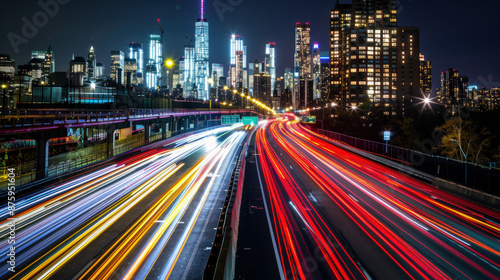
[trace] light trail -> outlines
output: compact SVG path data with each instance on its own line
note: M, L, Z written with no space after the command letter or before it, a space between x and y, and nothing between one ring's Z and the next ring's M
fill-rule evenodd
M346 151L332 144L332 140L302 128L297 121L273 121L258 131L256 144L269 195L269 203L273 209L273 225L276 235L280 237L280 258L283 266L287 267L293 278L310 277L300 268L301 251L308 247L301 239L292 234L300 224L304 224L319 247L322 239L313 237L317 231L312 225L318 224L328 232L328 228L320 215L315 216L315 208L309 201L317 202L318 193L313 197L309 190L312 184L318 187L329 200L321 203L330 203L342 211L368 240L374 244L409 278L438 279L461 277L470 278L468 272L472 271L487 278L496 279L500 275L499 213L495 211L461 199L366 159ZM342 267L344 272L353 271L352 267L355 262L352 254L337 255L322 251L326 259L335 258L349 264ZM284 164L282 153L287 153L296 165ZM327 266L336 278L342 270L336 271L329 262ZM360 276L346 273L339 278L356 279ZM290 209L298 214L299 220L289 216ZM453 254L456 259L449 259L442 254ZM308 184L297 183L294 178L308 178L299 180ZM446 264L446 270L435 262ZM279 145L278 150L271 141Z
M207 198L214 185L216 175L206 182L205 177L211 172L219 172L222 164L236 152L246 132L234 132L237 126L229 126L194 134L165 144L166 149L159 145L121 160L100 170L95 170L82 176L74 176L68 180L24 197L17 202L16 229L16 273L14 277L19 279L50 278L65 266L71 263L74 258L94 242L112 226L149 197L172 176L182 170L184 165L183 160L195 154L208 154L182 177L184 181L168 187L164 196L145 212L148 217L139 219L135 224L140 223L144 228L129 228L127 232L133 236L141 236L142 240L137 240L138 249L142 248L145 258L137 259L142 275L154 265L156 260L151 253L159 255L175 229L186 210L200 193L202 198L195 208L196 215L190 216L187 228L183 235L185 244ZM9 220L1 220L0 225L0 234L3 242L9 233ZM1 260L5 266L9 247L6 241L0 244ZM7 214L7 206L0 208L0 216ZM129 258L136 256L136 252L127 251ZM220 137L227 138L220 144L215 143ZM183 245L174 253L180 255ZM0 277L9 271L4 267ZM170 267L170 273L175 265L174 261ZM134 242L129 242L129 248ZM124 270L123 265L118 270ZM164 221L159 225L158 220Z

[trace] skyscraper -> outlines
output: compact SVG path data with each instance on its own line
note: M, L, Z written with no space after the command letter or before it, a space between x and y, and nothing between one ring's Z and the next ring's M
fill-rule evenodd
M328 50L326 51L321 51L320 53L321 73L320 77L321 91L321 99L326 102L330 100L332 100L332 96L330 96L330 67L329 52Z
M39 59L44 60L45 58L45 56L47 52L46 51L42 51L34 50L31 53L31 59Z
M195 47L191 45L186 45L184 51L184 67L183 98L196 98L195 91L194 93L195 85Z
M134 85L138 85L138 78L137 74L138 68L137 61L133 58L125 58L124 69L124 82L127 86Z
M312 65L313 87L313 98L314 100L321 99L321 55L319 45L318 43L313 44Z
M244 82L248 83L244 77L243 73L247 68L247 58L246 47L244 44L243 37L238 35L232 34L230 40L230 57L229 80L229 85L233 87L238 87L237 82L239 82L238 77L241 76L241 83L239 87L244 87ZM239 54L241 55L241 59L242 67L239 68L240 74L237 70L237 55Z
M415 97L420 97L420 73L419 28L397 27L397 0L354 0L352 5L341 4L337 3L330 16L331 20L330 40L331 86L332 97L340 99L341 108L357 106L362 103L367 103L371 106L382 108L386 115L404 116L415 100Z
M137 74L138 84L143 84L144 65L143 44L133 42L129 44L129 59L135 59L137 64Z
M426 60L424 56L425 55L420 54L420 82L421 92L427 96L431 95L432 87L432 65L430 60Z
M269 43L267 44L266 45L266 73L270 75L271 77L271 93L272 91L273 93L276 88L276 58L275 47L275 43Z
M149 54L149 58L148 62L146 66L146 87L149 89L156 89L161 86L162 74L163 61L162 54L162 45L161 38L162 40L162 35L155 34L151 34L150 37Z
M291 93L293 86L294 75L291 68L285 68L284 79L284 89L289 89Z
M43 64L42 75L47 81L49 76L49 75L54 72L55 72L55 65L54 54L52 50L50 44L46 53Z
M96 80L102 80L104 77L104 66L102 62L98 62L96 63L95 72L95 76Z
M94 49L92 45L91 47L88 56L87 62L88 64L88 77L87 77L89 81L95 81L95 75L96 59Z
M460 108L467 107L469 97L468 94L469 81L467 76L461 76L456 69L450 69L447 71L441 73L441 89L437 93L437 98L439 103L443 104L445 108L451 110L451 114L456 114Z
M339 4L338 1L334 8L331 12L330 17L330 53L329 57L330 67L330 91L329 98L335 101L339 104L341 99L341 93L343 88L347 87L346 82L347 78L343 67L347 65L349 49L349 31L351 24L352 4Z
M111 68L110 76L111 80L113 80L116 84L117 85L123 85L124 81L124 61L125 57L123 52L119 50L112 50L111 53L111 65L110 70Z
M212 63L212 78L213 82L212 86L215 87L216 87L220 86L219 81L221 77L224 77L224 66L221 64L216 63Z
M301 80L305 81L302 85L307 85L310 80L312 79L311 74L311 58L310 35L310 23L301 24L300 22L296 24L295 33L295 43L294 66L294 84L293 95L294 108L305 108L307 102L311 101L306 99L304 104L299 104L299 96Z
M209 100L209 90L208 79L210 75L209 72L209 25L207 20L204 16L204 0L201 0L201 10L200 17L195 24L195 81L197 88L197 98L204 100Z

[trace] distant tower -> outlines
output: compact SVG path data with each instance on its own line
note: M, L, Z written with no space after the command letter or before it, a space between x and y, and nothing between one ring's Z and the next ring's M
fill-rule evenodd
M314 100L322 98L321 97L321 54L318 42L313 45L312 64L313 88L313 96Z
M200 18L196 21L195 26L195 82L197 89L198 94L197 98L204 100L209 100L209 92L208 77L210 76L209 71L209 26L208 22L204 17L204 0L201 0L201 7Z
M302 90L307 97L307 85L312 78L311 75L311 58L310 35L310 23L302 24L300 22L296 24L295 33L295 44L294 67L294 76L293 103L295 108L301 107L305 107L307 102L307 98L303 99L306 101L304 104L299 104L299 95ZM301 81L303 81L304 88L300 88Z
M243 66L241 70L246 70L247 64L247 60L246 47L244 44L243 37L238 35L232 34L230 41L230 57L229 80L229 85L233 87L237 87L237 78L238 74L236 70L237 65L237 54L241 52L242 58L242 64Z
M124 80L124 61L125 57L123 52L119 50L112 50L111 53L111 67L110 78L118 85L123 85L125 81Z
M129 59L135 59L137 64L137 75L138 83L141 84L143 83L142 78L143 80L144 68L144 61L143 48L143 44L133 42L129 44Z
M184 71L183 94L184 98L195 98L194 90L195 78L195 48L191 45L186 45L184 51L184 60L183 67Z
M272 91L273 93L276 88L276 67L275 63L276 59L275 50L275 43L268 43L270 44L266 44L266 73L270 75L271 77L271 93Z
M95 73L96 63L96 59L94 49L92 45L91 47L88 56L87 62L88 64L88 77L87 77L89 81L95 81L96 79Z
M46 80L50 74L54 72L55 72L55 64L54 55L50 45L49 46L47 52L45 55L43 66L42 75Z
M148 89L157 89L160 85L162 77L163 58L162 57L162 42L161 44L162 35L154 34L150 34L149 58L148 63L146 67L146 85Z

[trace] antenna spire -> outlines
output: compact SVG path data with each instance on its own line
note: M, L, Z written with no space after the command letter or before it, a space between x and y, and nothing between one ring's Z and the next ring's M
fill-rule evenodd
M204 16L204 0L201 0L201 17L200 17L203 22Z

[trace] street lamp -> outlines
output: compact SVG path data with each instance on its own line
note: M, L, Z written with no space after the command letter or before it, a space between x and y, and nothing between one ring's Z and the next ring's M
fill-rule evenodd
M451 141L457 143L459 147L462 154L464 158L465 168L465 185L467 185L467 156L464 152L460 144L457 140L453 139L451 139Z

